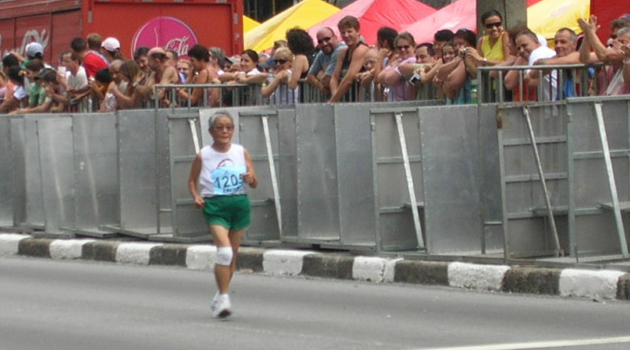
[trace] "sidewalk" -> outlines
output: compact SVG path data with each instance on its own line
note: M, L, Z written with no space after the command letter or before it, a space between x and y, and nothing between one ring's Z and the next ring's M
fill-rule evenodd
M593 270L569 268L551 268L531 266L515 266L482 264L446 261L426 261L362 256L346 253L242 247L239 251L237 270L274 275L307 276L365 281L380 283L405 283L448 286L459 288L500 292L538 294L590 298L596 300L615 299L630 300L630 273L612 270ZM196 244L192 245L137 242L101 241L92 239L56 239L34 238L28 235L16 234L0 234L0 256L17 255L56 259L78 259L142 265L173 265L198 270L212 270L216 257L216 247L208 244Z

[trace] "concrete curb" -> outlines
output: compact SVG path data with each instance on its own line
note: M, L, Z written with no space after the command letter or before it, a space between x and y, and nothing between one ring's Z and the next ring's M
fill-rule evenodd
M547 268L476 264L456 262L437 262L356 256L346 253L324 253L296 250L267 250L262 248L242 247L239 251L237 268L242 271L291 276L297 275L387 283L406 283L448 286L473 290L482 290L589 298L630 300L630 273L608 270L553 269ZM56 259L78 259L142 265L172 265L197 270L211 270L216 262L216 247L209 245L189 245L150 243L126 243L85 239L41 239L19 234L0 234L0 255L18 255Z

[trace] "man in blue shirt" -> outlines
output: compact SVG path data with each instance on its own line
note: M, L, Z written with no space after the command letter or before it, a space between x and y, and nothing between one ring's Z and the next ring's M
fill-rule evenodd
M330 81L331 77L334 72L337 61L337 57L341 48L345 47L345 44L339 42L337 37L334 32L330 27L323 27L318 31L316 36L318 46L320 50L315 59L308 73L307 80L310 84L326 95L330 94Z

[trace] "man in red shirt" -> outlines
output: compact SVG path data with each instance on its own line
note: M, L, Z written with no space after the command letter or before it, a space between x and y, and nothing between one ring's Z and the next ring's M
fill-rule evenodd
M100 56L96 54L88 49L87 43L82 37L77 37L72 40L71 44L71 48L77 56L81 61L84 68L89 79L94 77L97 71L104 68L108 68L108 63Z

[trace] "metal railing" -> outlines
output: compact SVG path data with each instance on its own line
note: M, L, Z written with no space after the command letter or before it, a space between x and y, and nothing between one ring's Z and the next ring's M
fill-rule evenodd
M611 65L598 63L591 65L577 64L561 65L510 66L479 67L477 72L478 98L479 103L527 102L557 101L572 97L596 96L605 94L604 88L609 85L610 79L607 71L615 68ZM517 82L511 90L505 87L506 77L510 71L515 71L517 75ZM537 71L539 78L536 84L527 86L525 75L531 71Z

